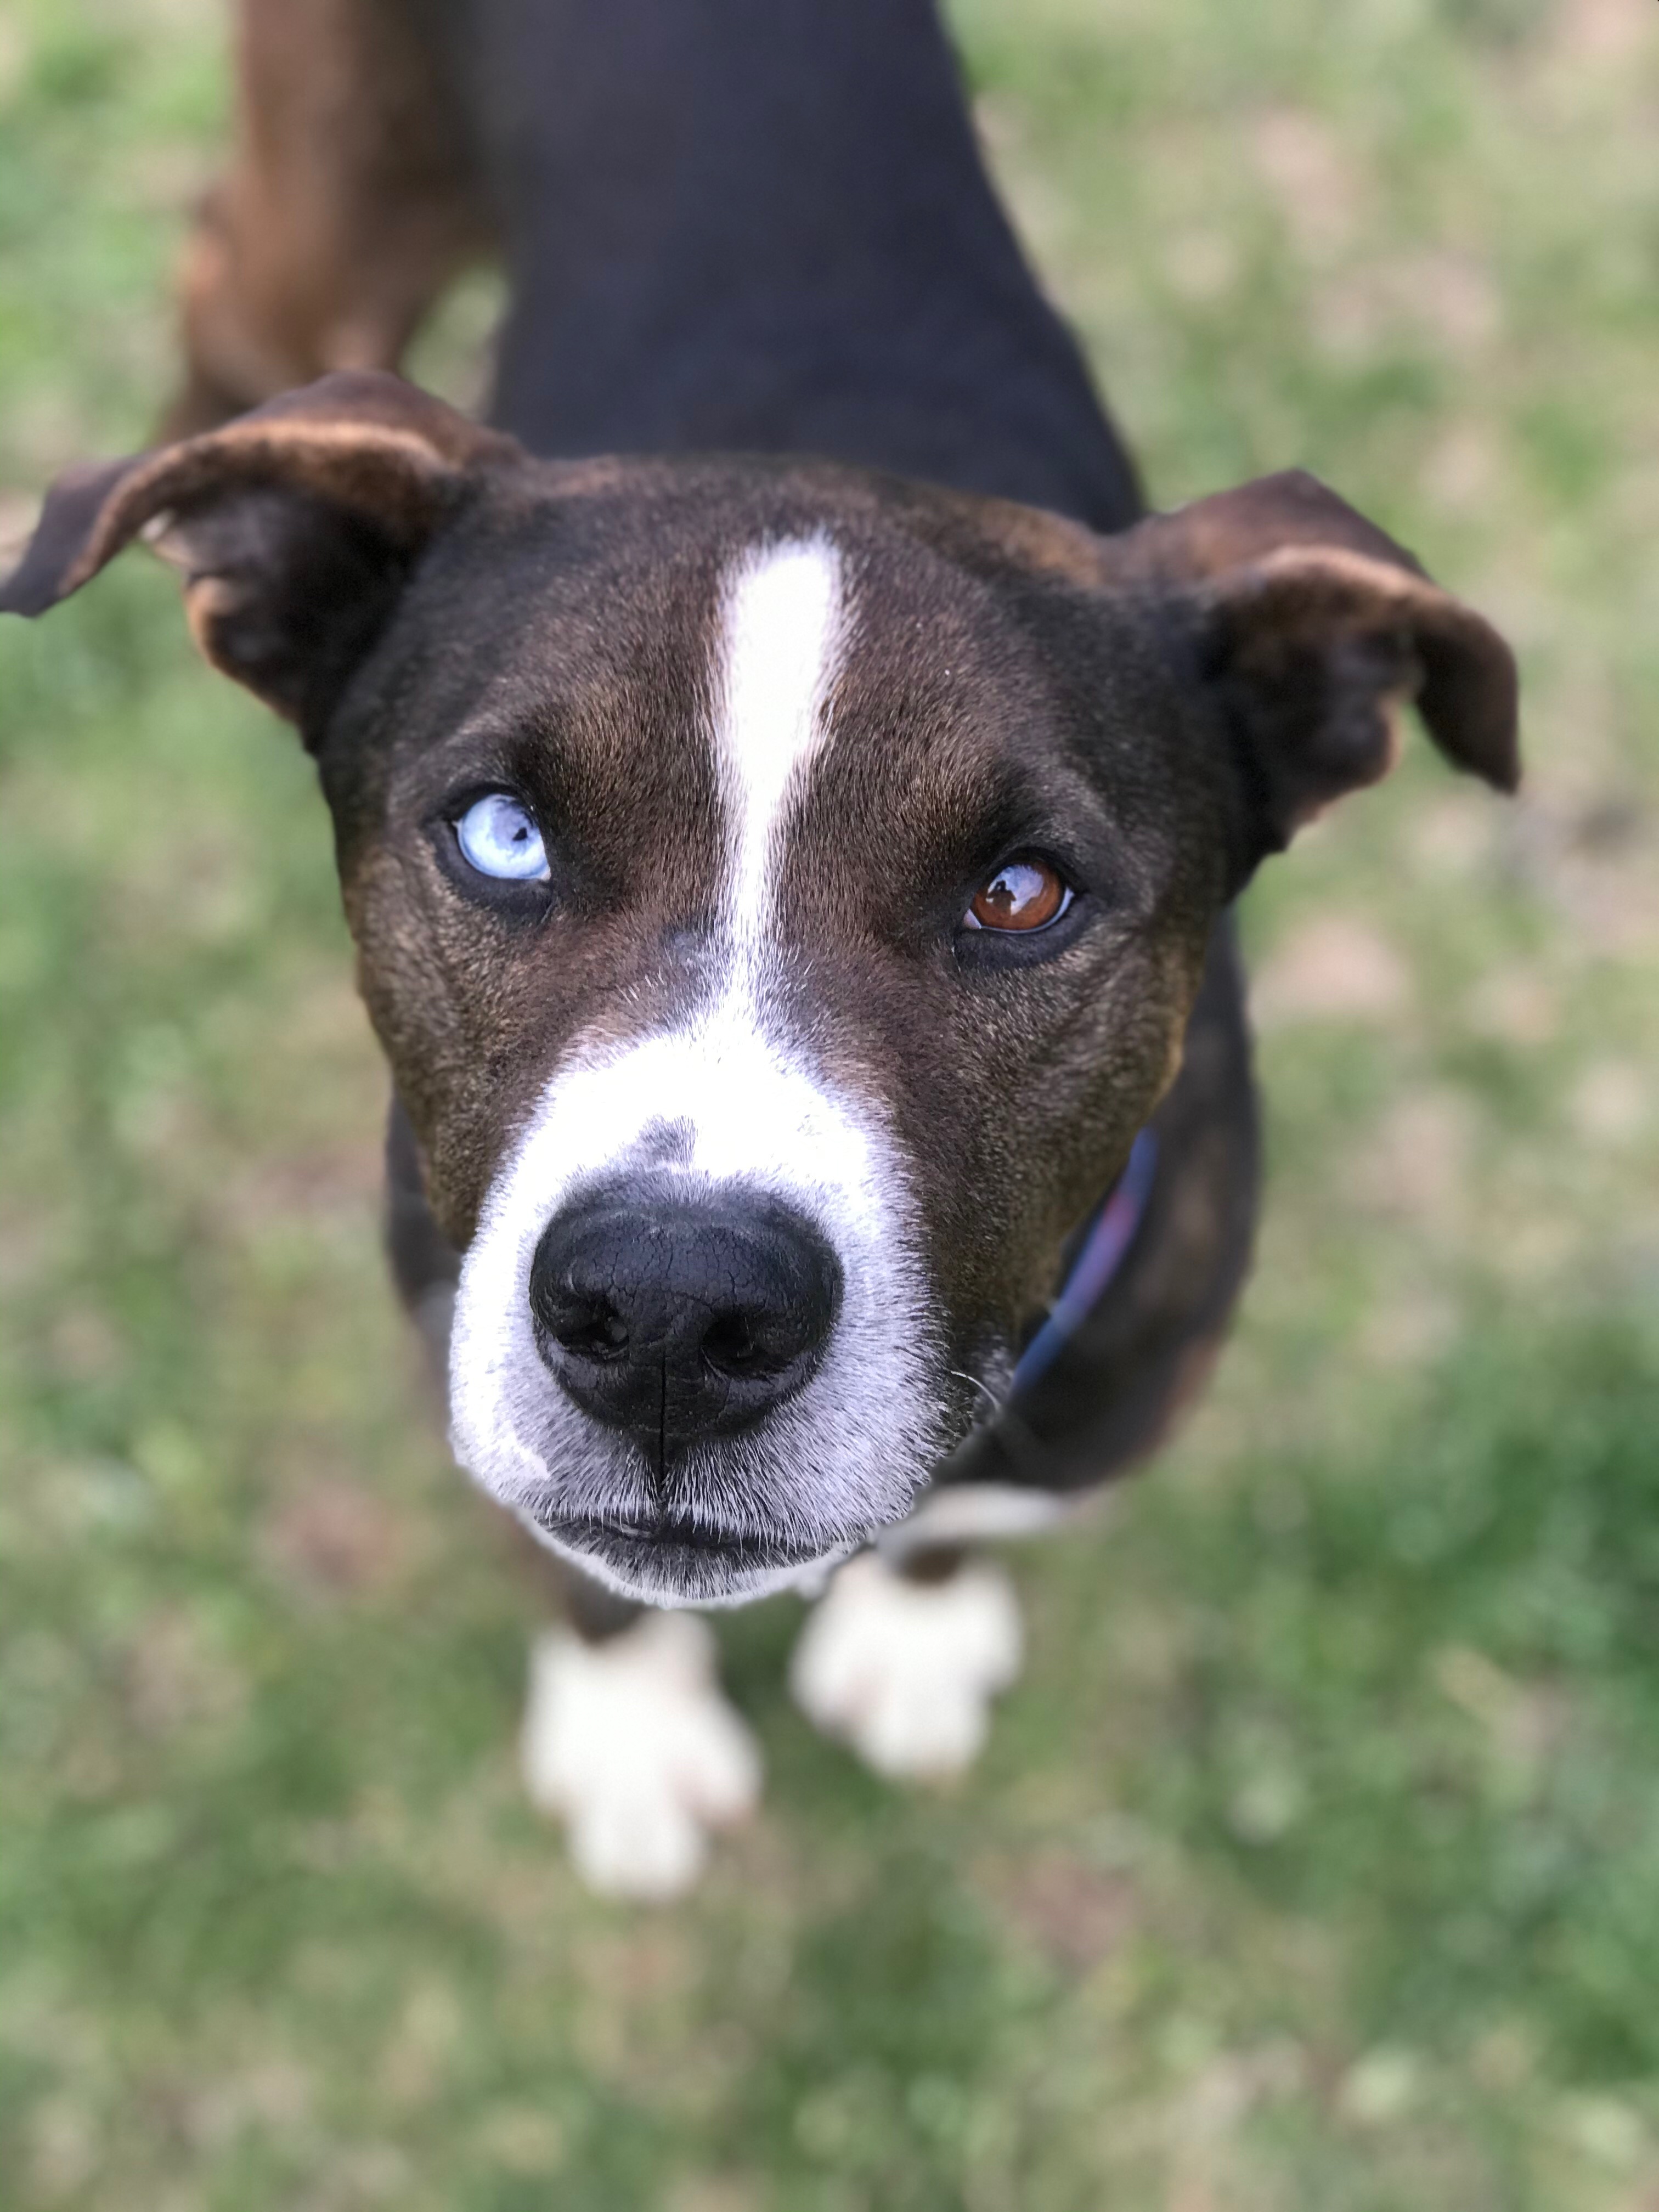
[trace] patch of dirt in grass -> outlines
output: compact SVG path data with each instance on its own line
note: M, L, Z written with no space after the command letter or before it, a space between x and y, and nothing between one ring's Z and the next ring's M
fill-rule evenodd
M1127 1874L1091 1866L1083 1858L1059 1848L1047 1848L1024 1857L1001 1856L981 1860L975 1871L975 1887L986 1900L994 1923L1010 1927L1037 1948L1054 1965L1073 1975L1085 1973L1116 1951L1134 1930L1139 1915L1135 1884Z
M1403 956L1378 927L1359 916L1326 912L1301 925L1285 939L1255 970L1249 987L1252 1017L1260 1029L1273 1030L1301 1022L1335 1020L1389 1025L1401 1018L1413 1003L1413 979Z

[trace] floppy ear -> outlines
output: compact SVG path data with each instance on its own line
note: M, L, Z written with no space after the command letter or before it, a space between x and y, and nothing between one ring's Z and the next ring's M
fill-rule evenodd
M1149 520L1111 544L1121 575L1173 605L1198 678L1217 703L1233 762L1238 803L1235 890L1260 861L1334 797L1380 779L1394 763L1396 704L1414 699L1433 741L1451 763L1508 793L1519 784L1516 666L1508 646L1483 618L1436 586L1412 556L1309 474L1289 471Z
M0 610L34 617L78 589L139 534L182 573L187 618L205 658L297 724L312 744L346 680L384 623L410 570L442 520L464 495L471 471L523 459L520 447L393 376L374 372L330 374L205 434L127 459L68 471L53 484L22 562L0 586Z

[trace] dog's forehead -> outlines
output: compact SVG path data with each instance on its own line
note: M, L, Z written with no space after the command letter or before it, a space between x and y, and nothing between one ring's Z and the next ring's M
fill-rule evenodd
M668 810L695 819L719 798L798 805L827 750L836 752L839 782L854 763L860 803L921 823L952 815L993 791L1010 763L1039 763L1052 716L1054 657L1030 631L1027 601L1045 585L1018 538L1018 511L884 494L854 471L643 464L597 464L570 483L557 474L468 532L440 567L452 611L458 586L467 600L468 653L439 672L435 720L518 726L559 763L571 810L621 823Z

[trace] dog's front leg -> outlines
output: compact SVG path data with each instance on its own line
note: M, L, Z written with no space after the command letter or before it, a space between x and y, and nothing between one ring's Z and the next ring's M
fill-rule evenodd
M690 1613L652 1611L616 1598L574 1571L563 1570L566 1623L538 1632L532 1646L528 1698L521 1736L522 1773L532 1801L565 1822L574 1863L589 1886L608 1894L657 1899L679 1894L693 1884L705 1863L709 1832L748 1815L758 1800L762 1775L760 1753L749 1729L719 1687L714 1638L708 1624Z
M709 1832L744 1817L758 1802L762 1774L759 1751L748 1728L719 1688L714 1634L692 1613L653 1611L618 1597L519 1531L522 1561L557 1624L540 1630L532 1640L527 1701L520 1737L522 1773L531 1800L566 1824L574 1863L592 1888L614 1895L661 1899L684 1892L703 1868ZM417 1151L406 1113L394 1097L387 1133L387 1243L395 1280L422 1338L435 1385L444 1388L459 1260L441 1234L425 1198Z
M968 1559L958 1548L929 1547L891 1565L877 1552L865 1553L842 1569L809 1620L791 1662L791 1686L797 1701L817 1727L847 1741L873 1769L894 1779L943 1779L970 1765L986 1741L992 1698L1017 1678L1022 1654L1022 1625L1013 1588L1003 1568L988 1560Z

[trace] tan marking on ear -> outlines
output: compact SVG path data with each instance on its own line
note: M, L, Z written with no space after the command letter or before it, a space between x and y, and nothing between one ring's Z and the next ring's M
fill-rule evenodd
M1395 625L1407 631L1421 672L1416 683L1378 700L1379 708L1390 716L1389 751L1378 778L1395 766L1401 742L1396 710L1402 697L1414 700L1435 742L1455 763L1507 793L1518 788L1521 771L1516 722L1516 673L1509 647L1490 623L1412 566L1407 568L1346 547L1299 544L1271 550L1238 568L1206 578L1194 588L1196 600L1218 611L1243 640L1252 620L1263 626L1262 647L1270 647L1275 633L1315 640L1322 629L1361 634Z
M1413 612L1437 611L1458 604L1419 572L1338 545L1329 547L1299 544L1274 548L1206 579L1231 598L1237 598L1255 582L1266 586L1347 587L1354 609L1398 608Z
M246 601L246 592L223 577L206 576L186 583L184 592L184 608L187 625L197 648L211 666L223 668L213 647L212 629L214 623L238 611Z
M391 535L411 541L434 525L445 492L470 468L504 465L526 459L514 440L478 425L416 387L381 373L342 372L319 380L218 429L128 460L64 471L49 494L31 547L0 597L14 611L37 613L84 585L159 514L179 512L214 491L270 480L367 510Z
M268 480L368 507L394 533L415 534L431 523L443 489L459 472L413 434L342 424L311 424L273 433L235 425L180 448L166 449L137 468L106 502L80 556L66 570L62 596L80 587L152 519L142 512L162 484L167 488L168 515L222 483ZM343 482L337 462L343 455L349 464Z
M1279 550L1349 551L1419 576L1423 573L1413 556L1306 471L1290 470L1199 499L1166 514L1152 516L1120 537L1104 542L1126 571L1138 572L1152 581L1192 582L1253 565Z

